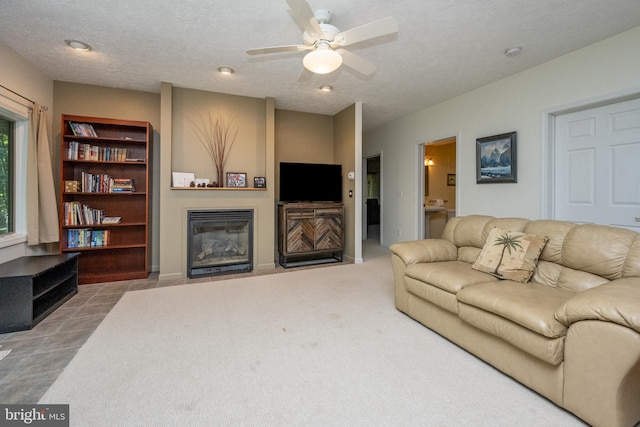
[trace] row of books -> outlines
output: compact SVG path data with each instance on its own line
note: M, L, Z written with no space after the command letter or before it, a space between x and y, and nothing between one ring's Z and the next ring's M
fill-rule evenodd
M95 131L92 125L87 123L81 123L69 122L69 126L72 132L75 136L96 137L98 136Z
M67 230L67 248L77 248L100 247L107 246L110 242L110 230L77 229Z
M71 141L68 143L67 156L67 160L84 160L107 161L119 162L132 161L132 160L127 159L127 148L103 147L75 141Z
M64 215L65 225L86 225L101 224L105 215L105 211L101 209L95 209L76 201L64 203Z
M107 174L94 174L86 172L82 172L78 190L81 192L101 192L105 193L118 192L131 192L135 191L134 179L130 178L114 178Z

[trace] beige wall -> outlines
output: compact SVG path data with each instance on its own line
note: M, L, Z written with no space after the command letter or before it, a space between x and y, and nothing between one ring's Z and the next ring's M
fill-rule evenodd
M48 118L47 128L53 155L56 142L52 135L53 84L53 80L48 77L40 70L36 68L4 44L0 43L0 84L43 106L48 108L47 114ZM38 255L46 253L55 253L59 250L57 244L53 244L27 247L26 243L5 243L3 240L0 244L0 263L5 262L26 255ZM0 87L0 94L5 94L26 106L30 106L29 102L16 97ZM26 229L17 231L26 233Z
M283 110L275 110L275 139L276 143L275 158L276 200L279 200L279 162L324 163L330 164L334 162L334 153L333 116Z
M0 42L0 84L1 84L29 99L49 108L49 118L51 121L51 109L53 105L53 80L40 70L36 68L14 51ZM0 89L4 93L4 89Z
M275 239L274 192L273 188L274 172L273 100L244 97L180 88L172 88L170 84L164 82L161 93L161 106L163 122L162 131L165 135L161 147L162 153L172 153L161 161L161 180L160 197L162 209L160 223L160 280L184 278L187 273L186 244L188 211L202 209L254 209L254 269L274 268L273 248ZM233 119L237 126L238 132L225 171L246 172L250 187L253 187L253 176L265 176L267 180L267 191L241 190L222 190L208 189L202 190L176 189L171 187L171 175L172 171L193 172L199 177L212 179L214 172L212 161L205 152L194 132L194 122L198 124L201 116L207 118L210 111Z
M159 267L159 251L160 225L158 220L160 213L160 200L157 196L159 187L160 134L160 94L154 93L119 89L56 81L54 85L53 132L53 142L56 149L54 153L54 167L55 183L59 182L61 114L67 114L149 122L153 128L153 157L151 165L152 171L151 212L151 269L157 271Z
M257 269L274 266L275 230L276 172L279 161L330 163L341 162L345 172L354 169L354 117L350 108L334 116L276 110L273 98L257 99L172 87L170 83L162 83L159 94L56 81L56 83L4 45L0 44L0 83L48 107L55 181L59 181L60 149L60 120L62 114L69 114L146 121L154 127L154 143L152 205L152 269L161 273L162 278L176 278L185 276L186 253L183 228L187 209L209 207L253 207L257 212L255 261ZM227 165L226 171L247 172L250 187L254 176L266 176L268 189L264 191L171 190L171 170L193 171L200 177L213 177L211 162L193 132L193 121L199 121L199 114L206 114L213 107L238 113L239 133ZM349 198L345 195L347 210L347 258L353 257L355 219ZM27 247L21 244L19 248L0 248L0 262L24 255ZM345 179L345 189L354 185Z
M208 129L209 113L214 120L218 115L224 118L237 133L224 168L224 172L247 172L248 186L253 187L253 176L265 176L266 171L265 152L265 103L263 99L245 97L173 87L173 109L172 113L173 129L172 137L173 141L171 154L173 171L194 172L197 178L207 178L212 181L216 179L216 170L213 162L198 136L198 129Z
M344 254L345 259L353 262L357 259L356 250L359 245L357 241L356 232L359 223L356 211L356 192L355 181L349 181L347 175L349 171L356 171L356 126L357 122L355 104L332 116L282 110L276 110L276 120L275 124L276 132L276 185L279 186L279 175L278 166L280 162L296 162L341 164L343 173L343 200L345 207L345 247ZM349 190L353 191L353 197L349 197ZM278 196L278 190L276 190L276 201Z
M275 208L277 181L275 173L279 161L301 161L333 163L336 150L342 150L341 143L334 141L334 117L314 114L275 110L273 98L267 100L172 87L170 83L162 83L161 94L140 92L61 82L55 82L54 131L57 145L59 141L61 113L149 121L154 127L152 254L152 268L160 272L160 279L186 278L186 216L189 209L222 208L250 208L255 210L254 228L254 261L256 269L270 268L274 266L275 228ZM234 118L239 128L225 171L246 172L251 188L254 176L266 176L267 191L201 190L171 190L171 171L194 172L198 178L214 178L215 169L195 133L195 126L201 124L201 117L208 118L209 111L220 112ZM353 153L353 141L347 142L348 152ZM278 137L277 149L279 156L276 161L276 133Z

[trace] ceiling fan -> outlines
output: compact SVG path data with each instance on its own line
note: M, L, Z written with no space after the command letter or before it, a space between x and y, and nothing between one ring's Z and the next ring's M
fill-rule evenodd
M398 32L398 22L392 17L388 17L341 32L338 28L330 24L332 14L327 10L318 10L315 15L307 0L287 0L292 18L304 31L302 44L267 47L246 50L249 55L254 55L296 51L308 51L303 60L304 67L311 72L318 74L327 74L333 72L343 64L366 77L376 72L376 66L367 60L343 48L344 47L368 40Z

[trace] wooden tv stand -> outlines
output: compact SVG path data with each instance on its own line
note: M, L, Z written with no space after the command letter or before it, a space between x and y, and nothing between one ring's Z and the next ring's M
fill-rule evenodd
M342 203L278 203L278 239L279 263L285 268L298 266L342 261L342 254L344 247L344 207Z

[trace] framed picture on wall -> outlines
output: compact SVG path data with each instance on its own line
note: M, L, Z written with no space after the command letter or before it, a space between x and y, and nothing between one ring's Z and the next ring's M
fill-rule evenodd
M498 135L476 139L476 155L477 183L517 183L517 153L516 146L517 132L511 132Z
M456 184L456 174L447 174L447 186L455 186Z
M247 174L243 172L227 172L226 177L226 187L247 187Z

